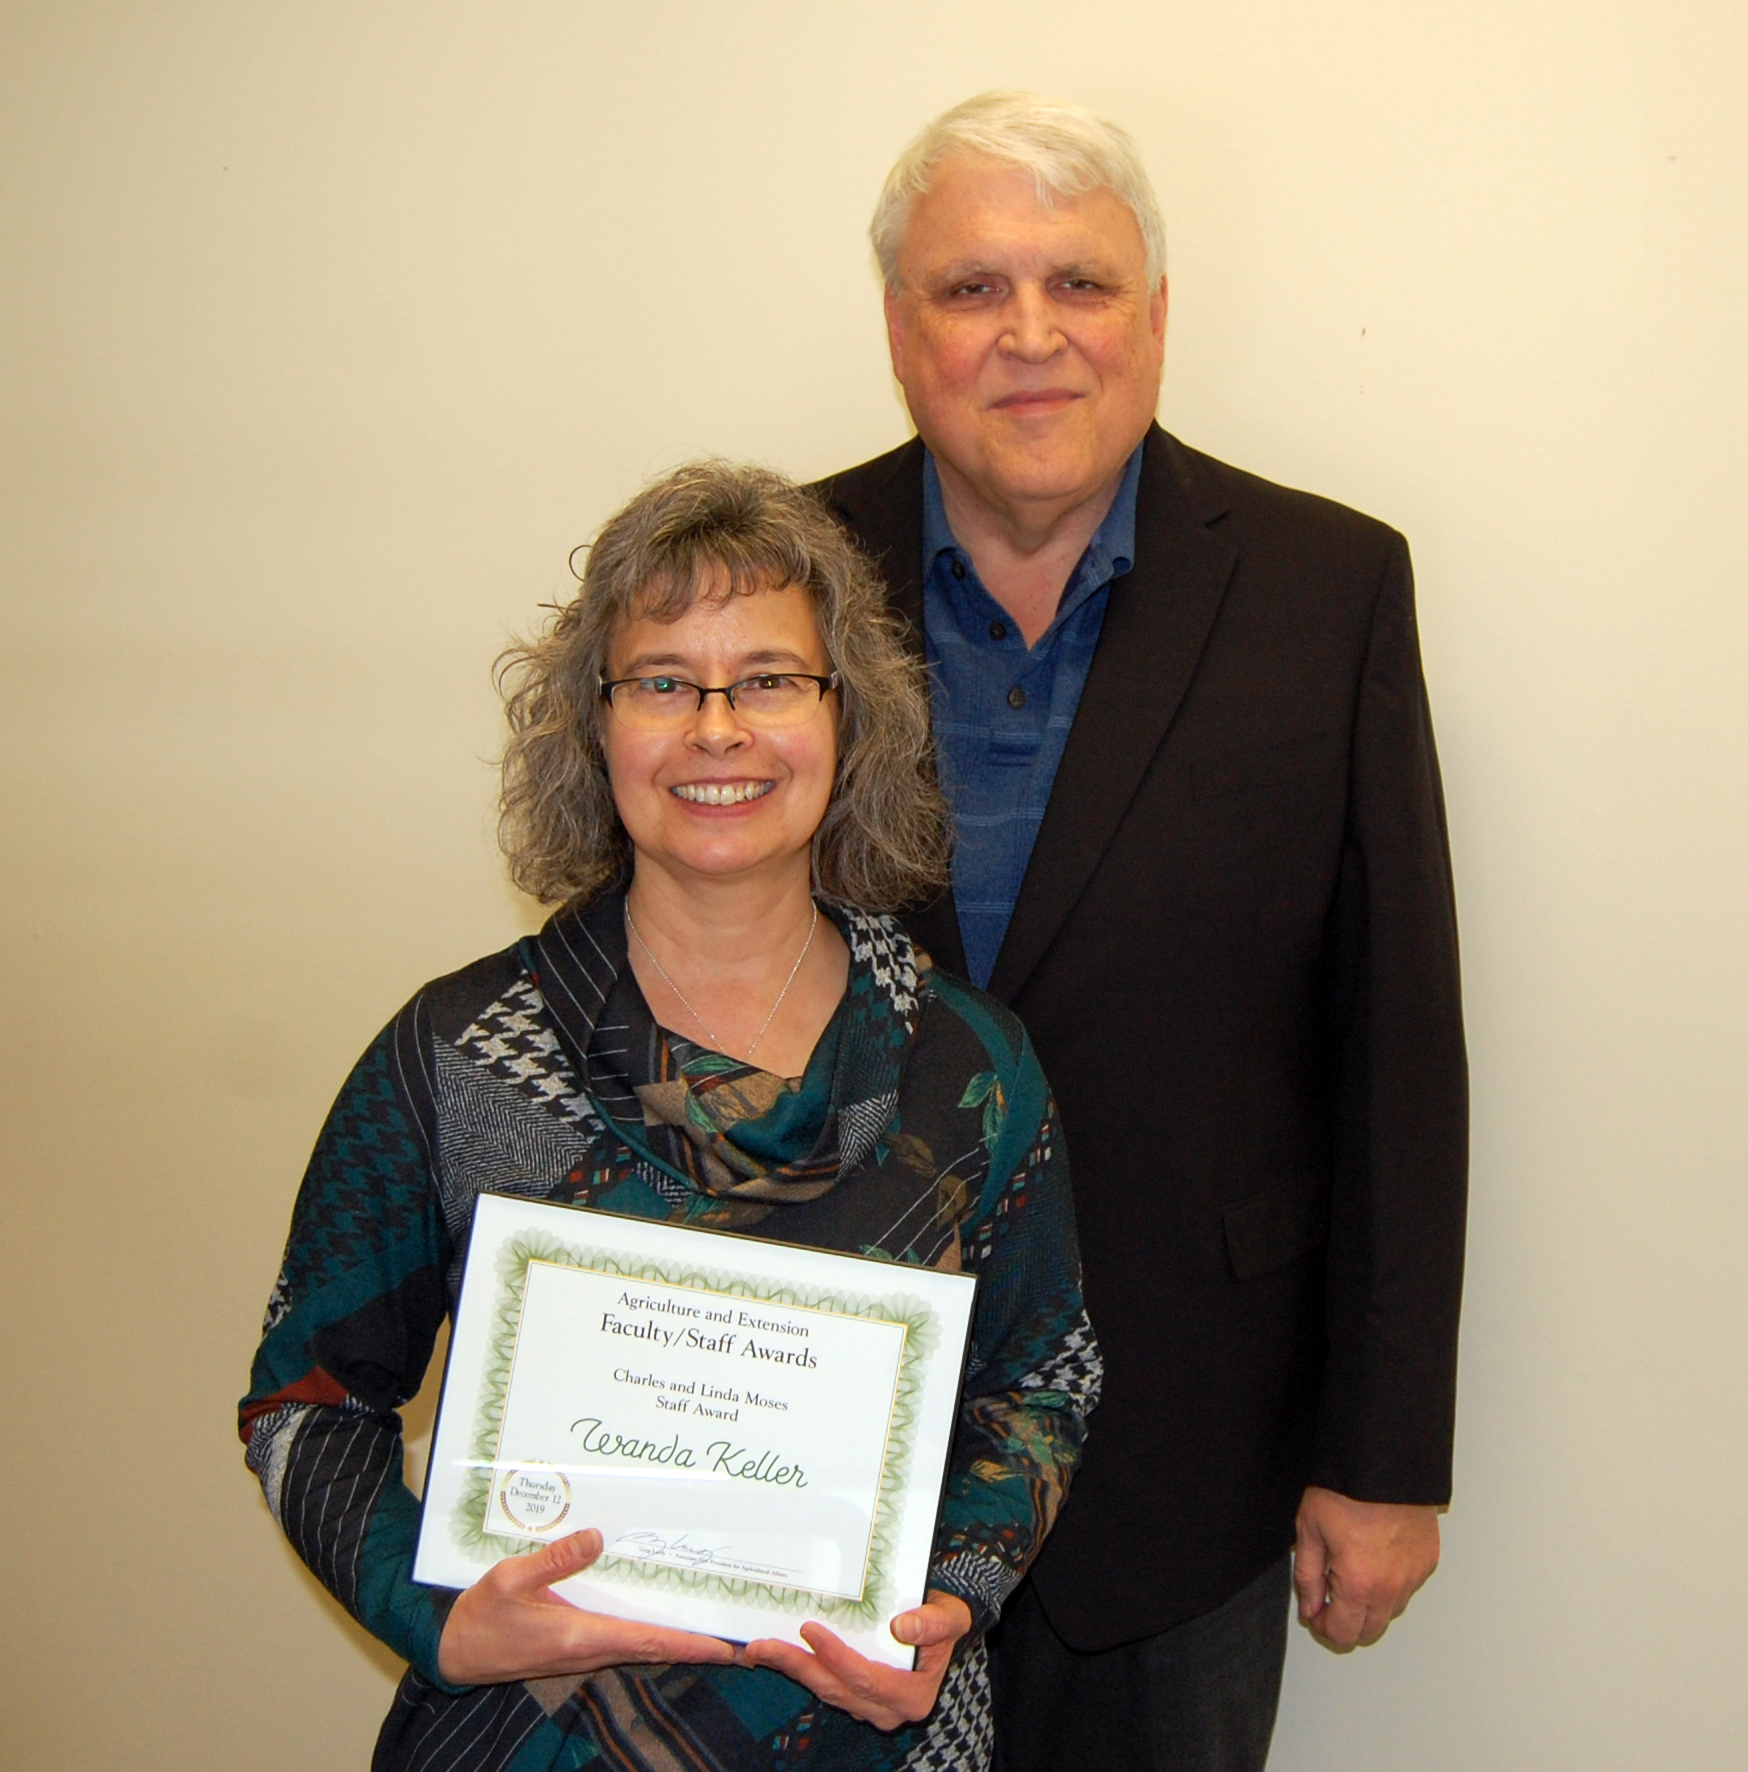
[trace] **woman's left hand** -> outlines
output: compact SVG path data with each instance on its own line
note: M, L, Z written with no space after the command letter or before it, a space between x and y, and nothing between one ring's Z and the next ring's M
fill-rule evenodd
M782 1640L764 1639L748 1644L742 1654L747 1665L770 1667L804 1686L826 1702L886 1732L923 1719L933 1708L955 1644L970 1630L972 1619L968 1605L958 1597L933 1589L922 1606L894 1617L889 1627L895 1640L918 1649L915 1669L908 1672L871 1660L854 1650L823 1625L810 1621L800 1631L812 1652Z

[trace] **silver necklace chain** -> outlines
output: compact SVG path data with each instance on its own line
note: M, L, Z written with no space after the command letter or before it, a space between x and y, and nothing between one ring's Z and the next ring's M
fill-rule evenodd
M706 1035L713 1049L720 1052L726 1052L725 1044L712 1030L661 964L636 927L627 900L623 911L627 929L660 977ZM808 936L793 966L757 1035L746 1050L746 1060L750 1062L753 1053L764 1037L789 991L811 947L819 919L819 905L814 901Z

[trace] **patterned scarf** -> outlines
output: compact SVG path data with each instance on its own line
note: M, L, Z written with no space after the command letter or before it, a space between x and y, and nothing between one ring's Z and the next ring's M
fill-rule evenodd
M563 1043L597 1113L635 1156L646 1180L670 1195L676 1183L687 1191L686 1219L719 1228L750 1229L778 1206L815 1208L786 1216L785 1232L818 1246L862 1248L881 1222L875 1200L860 1210L855 1187L838 1192L840 1182L884 1158L924 994L916 953L894 921L826 906L851 951L847 989L800 1078L784 1079L673 1034L656 1023L628 961L623 880L583 907L561 911L524 947Z

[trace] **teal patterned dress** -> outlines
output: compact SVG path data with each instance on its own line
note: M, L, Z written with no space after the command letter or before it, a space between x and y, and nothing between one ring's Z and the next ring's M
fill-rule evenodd
M541 1772L561 1768L761 1772L985 1768L991 1751L984 1635L1040 1545L1065 1495L1101 1381L1098 1351L1084 1312L1068 1178L1056 1115L1025 1033L1011 1015L968 985L933 972L894 920L832 909L851 954L847 992L800 1079L781 1079L683 1040L655 1024L627 962L622 888L555 915L539 935L425 987L371 1045L340 1093L307 1169L241 1415L241 1433L273 1514L306 1563L355 1617L410 1664L375 1749L380 1772ZM441 1680L436 1651L453 1594L410 1581L419 1504L403 1483L400 1408L419 1390L441 1322L457 1296L473 1201L492 1190L978 1274L980 1280L964 1388L929 1583L964 1598L974 1617L929 1719L888 1734L848 1717L774 1671L690 1665L619 1667L576 1678L458 1688Z

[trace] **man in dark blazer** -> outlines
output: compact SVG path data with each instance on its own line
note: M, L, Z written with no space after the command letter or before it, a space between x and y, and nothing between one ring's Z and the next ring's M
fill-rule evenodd
M895 167L875 219L893 359L919 438L821 487L880 569L931 664L942 769L960 829L953 892L915 920L938 963L984 982L1026 1022L1060 1102L1075 1183L1089 1308L1107 1360L1106 1389L1072 1498L995 1641L998 1764L1006 1768L1261 1768L1274 1721L1292 1579L1301 1620L1334 1649L1375 1641L1433 1569L1449 1479L1466 1166L1465 1077L1448 850L1403 538L1369 517L1247 475L1189 449L1156 425L1166 299L1158 214L1130 138L1090 114L1019 94L973 99L933 124Z

